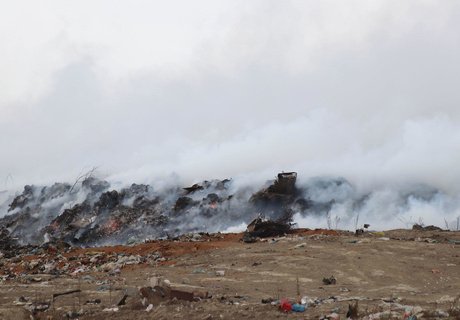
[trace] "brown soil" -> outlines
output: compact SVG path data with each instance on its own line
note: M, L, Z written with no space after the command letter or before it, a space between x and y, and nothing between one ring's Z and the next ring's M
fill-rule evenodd
M456 308L460 308L460 232L397 230L380 233L367 233L359 237L346 232L323 230L297 230L292 234L274 239L268 239L250 244L241 243L242 234L233 234L205 236L198 242L158 241L132 246L120 246L82 249L75 249L62 255L77 258L97 252L143 255L158 252L169 259L154 265L148 264L131 265L124 267L118 276L102 272L81 273L75 276L22 275L13 280L2 281L0 285L0 319L30 319L31 313L22 306L13 304L22 296L33 302L50 300L53 293L76 289L82 292L56 298L53 307L36 315L36 319L66 319L66 311L82 311L78 319L274 319L282 318L295 319L317 319L334 311L344 320L350 303L359 302L359 319L380 312L388 312L380 318L391 319L390 310L397 319L403 319L404 311L416 309L423 318L440 318L448 313L450 319L458 319L460 314ZM200 286L214 297L197 302L171 301L154 306L152 311L146 312L138 293L138 288L148 286L151 276L161 276L175 283L187 286ZM303 313L282 313L277 306L260 303L263 298L279 299L283 298L298 299L299 295L323 301L310 307ZM111 307L124 292L129 294L126 303L115 312L102 310ZM336 285L323 285L322 278L333 276L337 279ZM86 300L101 299L101 304L87 305ZM39 282L23 281L28 277L40 277ZM41 257L25 255L22 259L30 261ZM216 276L216 270L225 270L225 276Z

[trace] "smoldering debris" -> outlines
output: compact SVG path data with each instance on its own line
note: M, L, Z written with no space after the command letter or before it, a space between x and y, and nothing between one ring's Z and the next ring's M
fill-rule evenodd
M173 238L183 234L202 232L218 232L233 226L250 224L249 237L266 237L284 234L293 226L293 217L301 216L333 221L331 214L341 210L353 218L373 211L375 201L382 202L380 193L360 193L344 178L315 178L299 183L296 172L284 172L261 188L236 185L231 179L203 181L189 186L173 186L156 189L153 185L135 184L119 189L112 188L109 182L99 179L92 175L84 178L78 184L56 183L50 186L25 186L23 191L11 199L7 212L0 212L1 219L0 248L3 252L12 252L21 246L60 242L81 246L93 246L111 244L131 244L149 239ZM413 204L438 202L442 193L436 190L418 187L412 191L406 191L393 198L391 210L408 211ZM336 227L339 220L335 218Z
M308 200L301 198L301 190L296 187L297 173L293 172L288 173L279 173L276 180L266 188L259 191L252 195L249 200L259 211L264 213L265 216L271 219L288 221L292 217L291 206L297 202L306 204L305 207L308 208Z
M269 237L273 237L283 235L287 233L291 230L292 225L288 222L278 221L274 221L266 219L262 217L258 217L249 224L246 231L244 235L244 240L246 243L248 238L255 238L259 237L262 238Z
M108 244L133 243L156 238L170 238L190 232L217 232L229 226L248 222L254 219L257 212L263 212L268 217L282 221L283 225L291 220L296 202L308 202L301 197L302 192L296 187L296 173L281 173L268 187L256 192L246 189L240 190L232 186L232 180L214 180L197 183L189 187L172 187L168 189L157 190L149 185L135 184L118 190L111 189L108 182L91 176L86 178L77 186L59 182L49 187L25 186L23 192L15 197L9 205L8 214L0 220L0 224L3 228L2 241L7 246L32 244L38 245L44 242L52 242L61 241L74 245L90 246ZM256 233L261 230L258 225Z
M13 256L16 251L19 247L17 240L11 237L10 233L6 228L2 227L1 229L0 227L0 250L2 257L9 258Z

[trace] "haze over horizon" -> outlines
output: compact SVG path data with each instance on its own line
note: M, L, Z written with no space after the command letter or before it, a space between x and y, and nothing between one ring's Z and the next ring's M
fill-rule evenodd
M73 181L81 171L97 166L100 174L112 181L124 183L144 182L175 177L186 183L215 178L238 177L261 182L280 171L299 171L299 177L342 176L364 189L379 184L421 183L434 186L454 196L458 196L460 173L460 92L458 88L460 73L460 4L456 1L282 1L170 1L166 3L153 1L100 1L52 1L19 1L4 3L0 19L0 147L3 152L0 162L0 189L21 189L24 184L47 184L57 181Z

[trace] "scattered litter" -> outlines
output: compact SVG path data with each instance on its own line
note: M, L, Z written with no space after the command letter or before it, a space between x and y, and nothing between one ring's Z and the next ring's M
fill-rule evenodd
M293 247L293 249L303 248L308 244L306 243L302 243L300 244L299 244Z
M292 304L286 299L282 299L280 302L280 309L285 312L290 312L292 309Z
M306 308L305 305L301 304L297 304L297 303L292 305L292 311L295 312L305 312Z
M90 299L92 300L88 300L84 303L87 304L92 305L96 304L100 304L101 303L101 299Z
M84 311L82 310L78 311L78 312L73 310L72 311L68 311L65 315L67 319L76 319L84 314Z
M118 298L118 302L115 305L119 306L124 305L125 305L126 301L126 300L128 297L128 295L127 294L123 294L119 300Z
M207 273L205 272L207 271L202 268L196 268L191 272L194 274L202 274Z
M414 241L419 242L433 243L437 243L438 241L434 239L430 238L424 238L418 237L414 239Z
M340 318L340 316L336 313L331 313L331 314L321 317L320 316L320 320L339 320Z
M322 303L322 299L310 298L306 296L303 296L300 300L300 302L301 304L306 306L307 307L321 304Z
M353 304L349 304L349 307L347 312L346 317L352 319L358 319L358 310L359 306L358 305L358 301L357 301Z
M336 283L336 278L333 276L332 276L328 278L323 278L323 284L328 285L335 285Z
M46 311L50 307L50 303L46 302L38 302L36 303L31 304L27 304L23 307L26 309L32 312L33 313Z
M84 281L91 282L95 280L94 277L93 277L89 275L86 275L82 277L83 282Z
M95 289L98 291L109 291L111 288L112 287L108 284L104 284L99 286Z
M440 304L445 303L451 303L455 302L456 298L451 296L445 295L446 296L442 296L440 299L436 300L436 303Z
M443 318L447 318L449 317L449 313L442 310L437 310L434 312L434 316L436 317Z
M29 303L29 299L23 296L20 296L17 300L12 303L15 305L25 305Z
M119 310L119 308L117 307L114 307L110 308L106 308L101 311L105 312L118 312Z
M270 304L275 301L276 301L275 299L271 298L263 298L261 301L261 303L266 304Z
M387 310L389 311L384 311L371 314L368 315L363 317L363 320L371 320L390 319L401 319L401 314L393 311L391 311Z

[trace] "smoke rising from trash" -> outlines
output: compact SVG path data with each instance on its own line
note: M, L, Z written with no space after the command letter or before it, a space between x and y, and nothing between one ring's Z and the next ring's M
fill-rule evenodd
M308 179L301 183L297 183L297 172L279 173L277 177L256 188L252 185L243 186L235 184L231 179L203 181L187 187L173 186L160 189L150 185L134 184L117 190L112 188L109 182L96 178L91 171L73 183L56 183L50 186L25 186L23 192L3 203L1 224L3 232L22 244L39 244L50 241L63 241L76 245L88 246L139 242L151 239L176 237L183 234L201 232L243 231L240 227L259 221L274 221L255 231L269 236L285 232L294 227L341 229L359 229L364 223L369 224L375 229L395 228L395 223L407 228L415 224L445 224L445 228L455 230L459 227L458 200L432 187L424 185L412 185L399 190L384 188L365 193L358 191L350 182L343 178L319 177Z
M7 31L16 20L32 22L0 36L5 50L0 50L0 113L0 215L9 218L18 213L35 221L16 232L31 241L42 241L52 220L78 212L75 228L84 232L94 227L119 230L110 217L113 209L134 210L136 236L166 236L180 232L236 230L261 214L278 219L286 211L255 207L250 200L278 172L297 171L296 196L312 205L302 211L296 203L287 205L298 226L354 229L356 224L369 223L376 229L405 227L417 222L452 228L459 214L460 174L460 94L458 88L460 46L457 1L433 2L352 2L348 4L288 1L281 4L263 1L243 3L209 1L202 7L185 3L114 5L103 1L96 5L74 4L64 11L58 2L48 1L46 5L28 3L27 13L19 2L0 14L0 24ZM97 165L97 176L105 188L95 191L81 181L73 188L75 177ZM161 227L142 222L134 195L140 193L147 201L145 217L167 216ZM186 197L183 187L228 179L232 180L222 191L213 184ZM175 216L174 206L181 196L193 199L185 200L187 214ZM222 201L215 214L207 214L214 193ZM22 193L28 204L11 210L12 202ZM117 231L116 237L127 239L134 235ZM107 199L115 202L114 208L105 207ZM79 239L88 234L71 233ZM141 189L131 190L132 182Z

